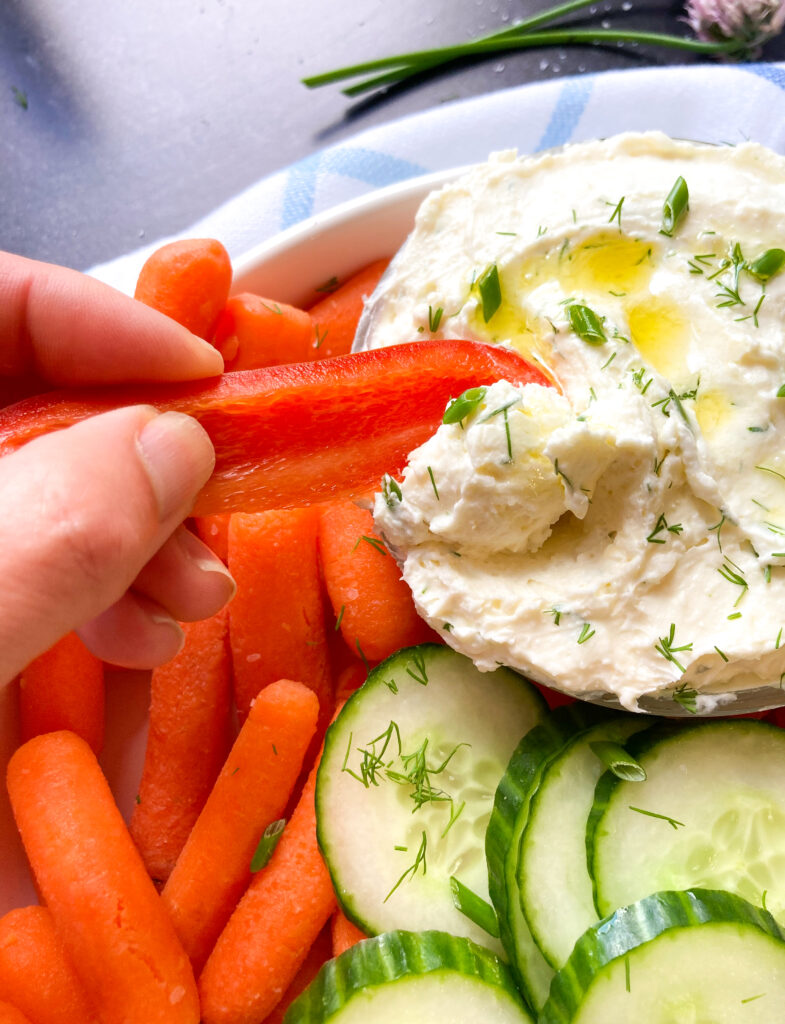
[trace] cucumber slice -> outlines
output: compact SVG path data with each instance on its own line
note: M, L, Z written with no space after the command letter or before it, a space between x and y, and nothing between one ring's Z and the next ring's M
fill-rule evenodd
M487 899L487 877L483 851L484 837L496 787L518 738L543 716L546 706L536 688L507 668L481 674L467 658L446 647L430 644L399 651L372 671L363 687L353 694L328 732L317 780L316 799L318 840L344 913L369 935L401 928L422 930L434 928L470 938L501 953L501 944L455 908L449 883L452 875L483 899Z
M531 802L528 820L520 842L517 876L522 908L534 940L550 965L556 970L565 963L580 935L597 920L592 883L588 870L586 848L586 825L592 806L596 783L605 770L605 765L590 747L593 742L608 741L622 745L634 733L651 726L652 720L640 715L618 715L576 736L547 765Z
M309 987L290 1007L285 1017L285 1024L319 1024L330 1021L336 1024L442 1024L475 1024L479 1021L492 1021L496 1024L534 1024L521 1002L510 973L500 960L469 940L434 931L419 934L396 930L361 942L324 966Z
M590 928L577 943L566 965L555 976L549 996L537 1024L619 1024L624 1021L649 1024L771 1024L785 1015L785 934L770 914L729 893L698 889L657 893L619 911Z
M633 738L627 748L646 770L647 780L640 783L622 782L607 772L599 781L586 835L597 908L601 915L663 889L707 888L728 890L770 910L777 917L785 917L785 731L757 720L702 722L681 728L663 724Z
M575 735L608 717L609 712L593 705L574 703L556 709L524 736L513 754L497 789L486 835L486 851L490 896L498 917L501 941L524 996L532 1007L539 1008L547 998L553 970L545 960L533 939L521 907L517 879L517 868L520 839L528 818L530 802L546 766Z

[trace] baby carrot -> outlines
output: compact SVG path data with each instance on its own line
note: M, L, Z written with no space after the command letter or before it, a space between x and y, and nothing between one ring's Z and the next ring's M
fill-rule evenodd
M311 359L322 359L349 353L364 305L365 298L371 294L389 263L386 258L366 266L310 308L309 312L314 326Z
M70 957L103 1024L195 1024L199 1019L198 999L190 965L126 827L92 751L84 741L70 732L55 732L33 738L17 750L8 764L7 784L13 810L36 881Z
M196 533L205 544L226 564L228 557L228 533L230 514L226 513L220 513L212 515L198 517L193 520Z
M155 251L146 261L140 272L135 291L135 298L170 317L195 334L207 340L211 338L218 318L227 301L232 279L232 270L229 255L221 243L212 239L187 239L166 244Z
M279 1002L304 960L307 952L335 908L335 898L330 879L317 844L314 800L316 771L314 767L303 789L299 802L267 866L256 875L219 938L199 979L203 1024L255 1024L266 1017Z
M318 703L314 693L299 683L281 679L265 688L255 700L220 775L160 896L197 971L201 968L251 878L252 859L265 827L281 817L315 728L318 714Z
M226 371L232 371L299 362L309 359L314 335L314 326L309 314L292 306L249 293L243 293L230 297L219 317L212 341L224 358Z
M433 638L432 631L417 614L408 585L403 582L396 562L374 530L371 513L349 501L331 503L322 513L319 528L319 549L327 591L341 632L347 644L369 662L378 662L400 648L417 644Z
M234 670L235 699L241 715L246 714L251 701L261 689L280 677L297 679L313 689L319 699L322 725L332 712L333 693L324 622L324 609L317 554L318 507L233 515L229 529L228 565L239 589L229 608L230 636Z
M145 758L137 800L130 824L131 835L140 851L148 871L155 881L166 881L211 790L225 760L229 747L229 716L231 697L231 679L227 611L223 610L211 619L182 625L185 635L185 643L179 655L152 673L149 727Z
M332 956L336 957L367 937L353 922L349 921L340 909L336 909L331 920L332 952Z
M0 920L0 993L22 1011L33 1024L89 1024L98 1020L88 1000L87 994L67 955L63 941L57 932L50 911L43 906L29 906L8 912Z
M69 633L27 667L20 675L20 714L22 739L26 740L43 733L67 729L80 735L97 755L103 746L104 724L104 664L88 650L75 633Z
M307 954L302 964L278 1004L264 1020L263 1024L282 1024L289 1006L314 979L323 965L333 955L332 950L331 936L329 927L325 927L319 934Z
M16 1007L6 1002L0 1002L0 1024L35 1024L31 1020Z

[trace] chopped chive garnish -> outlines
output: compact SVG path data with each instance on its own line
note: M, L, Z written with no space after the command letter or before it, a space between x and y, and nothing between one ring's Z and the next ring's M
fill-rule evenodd
M477 409L487 393L487 387L481 386L468 389L457 398L450 401L444 413L442 423L449 424L460 422Z
M496 264L492 264L478 277L477 284L480 294L484 322L488 323L501 305L502 301L501 288L498 271Z
M264 302L262 302L263 307L275 315L282 315L282 311L280 307L276 302L272 306Z
M427 470L432 486L436 499L440 501L439 495L432 468L432 467L428 465Z
M785 250L778 248L772 248L765 252L751 263L747 265L748 272L761 281L767 281L776 274L782 270L785 265Z
M596 631L592 629L590 623L584 623L579 637L577 641L578 644L582 644L588 641L594 636Z
M321 332L320 325L316 323L315 328L315 348L318 350L321 346L325 340L329 332L329 329L324 329L323 333Z
M590 748L605 766L618 778L624 781L635 782L645 781L647 777L645 769L618 744L614 742L602 740L589 743Z
M490 935L499 938L499 929L498 920L494 908L487 902L462 883L456 877L450 876L450 885L453 902L456 908L471 921Z
M687 184L683 177L679 176L665 200L663 207L661 233L670 237L679 223L688 211L689 205L689 196Z
M722 567L717 570L721 576L729 582L741 588L741 591L734 605L735 608L747 591L748 585L741 572L734 563L730 563L730 559L726 556L726 560Z
M735 612L727 616L728 621L729 620L733 620L738 619L742 617L742 613L740 612Z
M345 610L345 604L342 604L337 618L335 624L334 628L336 632L340 629L340 627Z
M728 657L724 654L724 652L715 645L715 647L714 648L723 660L723 661L727 663L729 661Z
M667 815L654 812L630 805L628 805L629 809L641 814L654 818L666 821L676 830L679 827L686 827L684 823Z
M438 329L444 313L443 307L438 307L434 312L433 307L429 305L428 315L429 327L429 331L434 334Z
M28 100L27 93L23 90L12 84L11 89L14 97L14 101L24 110L27 110L29 105Z
M572 330L584 341L592 345L600 345L608 340L600 319L594 311L582 304L572 304L566 308Z
M267 865L280 839L286 824L286 819L278 819L267 826L262 834L251 861L250 870L253 873L257 872Z
M623 195L614 208L608 223L613 223L615 219L618 223L620 233L622 229L621 216L622 208L626 197Z
M364 541L374 548L379 553L386 556L387 552L384 542L379 538L371 536L363 535L357 539L357 541L354 546L353 551L357 549L361 541Z

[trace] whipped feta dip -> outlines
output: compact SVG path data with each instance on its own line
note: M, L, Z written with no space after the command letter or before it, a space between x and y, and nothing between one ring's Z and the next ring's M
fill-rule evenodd
M503 663L566 693L593 698L611 697L632 710L652 696L673 698L687 712L711 711L744 690L781 686L785 677L785 243L785 159L755 144L717 148L673 141L657 132L571 146L533 159L504 153L425 199L410 237L369 303L359 335L362 346L379 347L423 337L465 338L512 347L541 368L554 385L496 383L474 396L468 412L411 454L399 488L387 489L375 500L375 522L398 559L420 613L457 649L488 671ZM679 178L683 202L671 223L662 211Z

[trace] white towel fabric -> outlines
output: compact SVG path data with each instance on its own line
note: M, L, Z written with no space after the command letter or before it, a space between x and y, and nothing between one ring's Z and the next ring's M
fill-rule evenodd
M325 149L254 184L193 225L187 226L178 237L215 237L223 242L234 260L259 243L314 215L385 185L422 174L484 160L491 151L512 148L529 153L574 141L603 137L622 131L659 129L675 137L732 145L751 138L785 154L785 62L659 68L592 74L517 87L446 105L362 132L350 140ZM90 269L91 274L132 294L141 264L167 238Z

